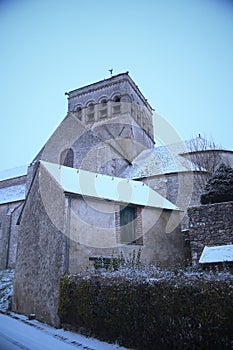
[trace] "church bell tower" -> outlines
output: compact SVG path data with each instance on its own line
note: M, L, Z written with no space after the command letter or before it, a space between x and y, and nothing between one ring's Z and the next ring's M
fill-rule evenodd
M68 93L68 114L73 116L84 125L87 131L86 135L80 141L76 148L84 152L88 152L82 147L87 147L88 142L95 145L95 139L91 140L90 135L94 136L102 141L97 147L96 155L97 163L99 159L98 171L117 176L124 162L131 163L135 157L145 149L154 148L154 136L152 118L152 108L147 101L127 72L122 73L92 84L79 88ZM104 162L103 160L107 149L109 154L109 146L118 156L108 155ZM110 163L113 165L117 158L119 166L115 165L115 170L111 172L108 167ZM78 163L76 167L82 166Z

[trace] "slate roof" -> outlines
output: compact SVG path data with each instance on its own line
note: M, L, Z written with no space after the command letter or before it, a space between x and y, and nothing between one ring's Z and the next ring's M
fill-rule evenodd
M211 246L212 247L205 246L201 255L200 260L199 258L199 263L203 264L206 263L210 263L229 262L233 262L233 244L229 244L231 245Z
M41 161L41 163L60 185L63 188L64 192L72 193L102 199L125 203L129 203L144 206L174 210L179 210L176 206L146 185L142 182L104 175L79 169L71 168L52 163Z
M10 203L13 202L20 201L25 199L25 184L21 184L21 185L10 186L8 187L0 188L0 204Z
M183 150L184 152L184 147L178 147L174 148L169 145L168 147L164 146L156 147L152 149L145 150L140 153L138 157L136 157L132 163L132 166L129 165L120 175L121 177L126 178L137 179L156 175L172 173L181 172L194 171L198 170L194 164L189 160L181 156L179 152Z

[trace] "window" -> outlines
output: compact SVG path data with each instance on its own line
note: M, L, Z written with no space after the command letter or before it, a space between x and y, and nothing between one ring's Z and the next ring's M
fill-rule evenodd
M90 122L90 121L94 121L94 115L95 117L94 110L94 105L95 104L91 103L88 105L87 112L87 121Z
M136 212L134 207L126 206L128 207L121 207L120 212L120 233L121 243L131 243L135 241L136 239Z
M107 100L105 99L104 98L101 102L101 103L103 107L107 104Z
M62 152L60 159L60 164L68 167L73 167L74 155L73 150L71 149L66 149L66 150Z
M143 245L142 219L142 206L137 206L129 205L126 207L120 206L119 210L115 211L116 233L116 243L124 244L137 245Z
M99 110L99 118L106 118L108 116L107 105L107 101L106 99L102 99Z
M102 118L106 118L107 116L107 109L103 109L105 110L101 110L99 114L99 117Z
M116 96L114 99L114 102L118 102L117 103L121 101L121 100L120 96Z
M77 116L80 121L82 120L82 111L81 107L78 107L76 110Z
M120 102L121 100L120 96L116 96L115 98L114 96L113 103L112 114L117 115L115 114L120 114L121 112L121 106Z

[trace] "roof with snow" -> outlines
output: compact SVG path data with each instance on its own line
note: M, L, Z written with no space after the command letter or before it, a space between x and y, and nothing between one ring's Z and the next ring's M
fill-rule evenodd
M5 180L22 176L26 176L27 175L27 171L28 165L25 165L18 167L1 171L0 174L0 181L1 181Z
M50 163L43 161L41 161L42 166L50 173L59 184L63 188L64 192L72 193L102 199L125 203L129 203L144 206L173 210L179 210L176 206L146 185L142 182L138 181L104 175L79 169L62 166L58 164Z
M142 151L135 159L120 175L124 178L134 178L134 179L157 175L180 172L195 171L199 169L189 160L179 155L179 152L184 151L184 146L182 147L174 148L170 146L162 146Z
M230 262L233 262L233 244L229 244L231 245L211 246L212 247L205 246L201 255L200 260L199 258L199 263L203 264L208 263Z
M21 185L10 186L8 187L0 188L0 204L2 204L20 201L25 199L25 184L21 184Z

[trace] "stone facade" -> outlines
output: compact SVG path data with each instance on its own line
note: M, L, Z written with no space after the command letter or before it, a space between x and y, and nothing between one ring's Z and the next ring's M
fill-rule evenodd
M148 142L150 142L150 147L153 147L154 138L152 118L152 108L128 74L128 72L113 77L75 90L68 93L68 112L72 112L77 114L77 118L85 124L91 125L92 127L96 125L96 121L99 124L104 124L108 118L113 118L120 114L125 114L129 113L131 115L131 119L136 121L138 125L145 133L149 137L144 136L144 142L146 142L148 148Z
M123 73L111 78L83 87L67 93L68 99L68 111L67 115L34 160L42 160L59 164L61 161L61 156L65 150L72 149L74 156L73 167L110 175L117 176L123 171L142 150L154 147L154 136L152 118L152 108L127 73Z
M0 269L15 268L16 259L16 255L18 240L18 227L16 224L20 213L22 208L23 202L17 202L15 203L10 203L0 206L0 247L1 251L0 252Z
M120 211L120 204L108 201L102 201L92 198L86 198L78 197L70 199L70 242L69 265L69 273L75 273L86 270L93 267L93 263L89 259L94 257L98 258L102 257L106 258L117 257L122 252L124 256L128 258L135 251L141 250L141 264L148 265L152 264L164 267L175 265L179 262L184 260L184 243L182 235L180 234L179 217L179 212L176 213L174 228L170 232L164 233L172 211L153 208L146 208L136 207L138 215L135 220L138 241L133 244L126 244L120 243L119 234L120 229L119 225L118 214Z
M45 209L44 199L41 195L40 184L40 174L37 173L31 186L31 188L20 219L19 234L19 240L17 254L17 262L15 272L13 303L13 311L28 315L32 313L36 315L37 319L55 326L59 326L59 320L57 314L57 307L59 284L59 279L61 275L65 273L66 236L64 235L65 227L64 217L65 205L64 201L60 200L60 192L55 182L51 183L46 188L47 193L51 200L52 209L57 216L56 226L52 221Z
M180 208L181 212L180 214L181 220L181 229L186 231L189 227L189 220L187 212L188 208L192 206L198 206L200 203L200 197L202 192L201 188L197 184L200 173L188 171L186 172L163 174L149 177L144 180L150 187L159 193ZM200 175L205 177L205 174Z
M195 265L198 261L200 257L205 245L209 246L213 246L229 244L233 244L233 202L226 202L220 203L206 205L202 205L197 207L189 208L188 213L190 222L189 223L189 232L190 246L192 258L192 263Z

